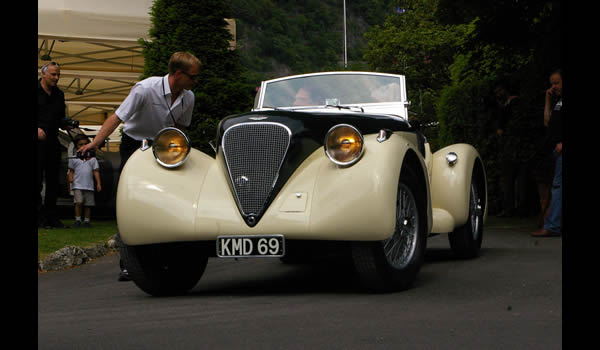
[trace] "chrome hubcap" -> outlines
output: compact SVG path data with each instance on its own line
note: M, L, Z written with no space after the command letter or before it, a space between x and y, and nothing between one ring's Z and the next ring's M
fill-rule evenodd
M418 213L415 199L411 191L404 184L400 184L397 202L397 212L395 232L392 236L383 242L384 252L387 262L397 269L402 269L411 261L415 251L418 232Z

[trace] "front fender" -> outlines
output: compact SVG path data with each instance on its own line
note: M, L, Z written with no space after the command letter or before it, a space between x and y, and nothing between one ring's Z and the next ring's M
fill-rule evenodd
M157 163L151 150L144 151L138 150L129 158L120 176L117 192L117 202L116 207L117 223L121 238L125 244L129 245L170 241L167 237L172 235L175 240L193 234L196 217L197 203L207 175L216 165L215 159L197 150L192 149L186 161L182 166L172 169L165 168Z
M135 245L179 241L213 240L219 235L249 235L284 234L287 239L314 240L384 240L393 233L395 225L397 187L404 158L408 151L418 152L409 138L411 134L395 133L384 143L376 142L376 135L365 135L365 150L360 161L349 167L343 168L335 165L327 157L322 148L317 149L299 166L281 189L256 226L248 227L242 218L230 186L224 162L219 153L216 159L193 149L185 163L179 168L167 169L157 164L151 151L136 151L127 162L120 179L117 197L117 224L124 244ZM424 164L421 160L421 173L427 177Z

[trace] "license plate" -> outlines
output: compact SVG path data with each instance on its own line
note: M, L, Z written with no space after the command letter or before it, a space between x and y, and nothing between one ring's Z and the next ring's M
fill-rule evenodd
M218 236L216 241L217 255L218 257L229 258L252 257L282 257L285 253L285 240L283 235L265 235L263 236Z

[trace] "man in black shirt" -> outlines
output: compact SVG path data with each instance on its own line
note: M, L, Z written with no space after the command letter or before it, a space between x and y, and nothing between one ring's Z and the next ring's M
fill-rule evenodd
M496 216L501 217L511 217L515 215L522 217L528 216L529 211L528 194L529 190L527 185L530 170L528 164L535 154L536 126L540 121L533 118L527 100L517 96L515 82L511 83L507 80L501 80L496 83L494 91L496 95L498 106L496 110L497 116L497 136L499 151L499 163L501 171L501 186L503 194L503 211Z
M56 86L60 76L60 66L53 61L41 67L41 78L38 82L38 98L37 121L38 130L37 147L37 185L39 192L37 205L38 215L38 227L65 227L63 223L58 220L56 206L58 192L60 164L60 146L58 138L58 128L65 128L66 115L64 93ZM42 204L41 193L44 179L46 185L44 203Z
M532 236L539 237L558 236L562 234L562 186L563 124L563 116L564 112L563 103L563 75L561 70L556 70L550 76L550 82L551 86L546 93L546 100L544 112L544 123L547 128L548 151L553 153L555 157L555 168L551 194L552 195L549 213L545 220L543 229L533 232ZM552 107L552 98L558 99Z

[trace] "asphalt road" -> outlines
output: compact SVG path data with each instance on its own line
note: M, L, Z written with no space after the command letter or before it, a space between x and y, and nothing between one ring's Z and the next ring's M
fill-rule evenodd
M487 224L481 256L474 260L454 260L446 236L432 237L428 243L427 259L413 288L403 292L387 294L369 294L360 289L350 265L284 265L277 260L246 260L242 261L211 259L203 278L187 296L154 298L145 294L131 282L117 282L118 254L114 253L77 268L40 274L38 278L38 349L512 349L562 349L562 238L530 238L531 222L490 219Z

